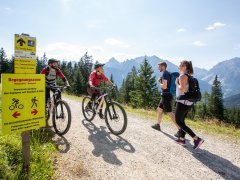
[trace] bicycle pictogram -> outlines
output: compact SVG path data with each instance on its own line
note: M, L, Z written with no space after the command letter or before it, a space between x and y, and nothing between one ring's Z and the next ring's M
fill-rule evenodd
M12 101L13 101L11 106L9 106L9 110L19 109L23 109L24 105L23 107L23 104L19 104L19 99L13 98Z

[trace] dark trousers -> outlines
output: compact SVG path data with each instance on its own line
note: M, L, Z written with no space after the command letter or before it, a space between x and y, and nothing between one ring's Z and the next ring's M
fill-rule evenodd
M176 109L175 116L176 122L181 129L180 132L180 136L181 138L185 138L186 133L188 133L192 138L196 136L194 132L185 124L185 119L188 113L192 106L188 106L183 104L179 102L177 102L176 105Z

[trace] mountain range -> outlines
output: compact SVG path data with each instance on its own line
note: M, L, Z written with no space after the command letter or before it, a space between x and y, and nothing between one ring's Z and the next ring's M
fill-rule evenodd
M202 92L210 92L212 83L216 75L218 76L222 84L222 90L224 94L224 98L230 96L240 93L240 58L237 57L232 59L223 61L219 63L209 70L202 68L194 67L194 75L199 81L200 87ZM115 83L120 87L121 87L123 80L131 70L134 65L138 70L145 57L143 56L139 57L121 62L120 62L114 58L112 58L106 63L105 68L105 73L109 78L112 73ZM151 65L154 71L156 77L157 79L160 75L157 64L162 61L165 61L168 65L168 69L170 72L174 72L178 71L178 66L168 60L164 60L154 55L155 56L147 56L146 57Z

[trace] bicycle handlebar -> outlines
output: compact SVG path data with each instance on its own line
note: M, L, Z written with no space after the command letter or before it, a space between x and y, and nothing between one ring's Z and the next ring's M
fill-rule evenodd
M116 86L114 85L108 87L104 86L106 87L90 87L97 90L102 90L100 91L105 90L112 90L116 88Z
M55 86L47 85L46 87L50 89L62 89L60 90L65 89L69 86Z

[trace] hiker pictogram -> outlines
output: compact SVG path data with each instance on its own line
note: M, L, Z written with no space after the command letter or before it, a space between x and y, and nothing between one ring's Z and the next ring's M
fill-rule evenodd
M38 99L37 101L36 97L32 98L31 102L32 100L32 104L31 108L35 107L33 106L37 107L38 105L37 106Z
M23 109L24 105L23 107L23 104L19 104L19 99L13 98L12 101L13 101L11 106L9 106L9 110L19 109Z

